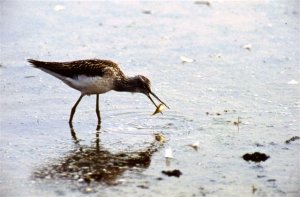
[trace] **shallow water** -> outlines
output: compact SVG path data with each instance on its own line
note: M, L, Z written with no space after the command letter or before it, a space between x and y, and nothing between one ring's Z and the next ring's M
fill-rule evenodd
M85 194L92 196L280 196L300 196L299 151L299 139L288 144L284 141L300 134L299 116L300 112L300 96L299 83L299 1L267 1L212 1L210 6L188 2L165 2L158 4L151 2L31 2L26 3L6 1L1 3L1 65L0 69L1 113L1 161L0 192L2 196L81 196ZM146 96L137 94L110 92L100 97L102 124L98 138L96 129L95 96L84 97L75 114L74 124L77 140L72 137L68 124L69 112L79 94L55 78L29 66L27 58L55 61L95 58L111 59L119 63L127 75L142 74L150 78L154 92L171 107L162 114L151 116L155 109ZM243 161L242 155L254 152L261 152L271 156L267 161L258 163ZM183 173L179 178L166 176L160 171L179 169ZM164 156L165 150L170 147L173 151L174 159L167 165ZM162 144L155 141L154 133L163 133L167 141ZM190 63L181 63L180 55L196 60ZM197 152L188 145L198 141L200 145ZM251 43L250 51L242 47ZM235 124L240 119L241 123Z

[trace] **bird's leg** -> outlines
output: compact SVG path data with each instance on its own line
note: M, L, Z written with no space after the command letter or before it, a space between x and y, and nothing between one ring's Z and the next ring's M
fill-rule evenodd
M100 115L99 108L97 108L97 106L99 107L98 100L96 106L96 110L96 111L98 119L98 123L96 129L96 142L95 140L96 144L96 150L99 151L100 149L99 143L100 141L99 135L100 133L101 123L101 119L100 117L100 122L99 124L99 119ZM97 97L98 99L98 95L97 93Z
M70 128L73 128L73 124L72 123L73 117L75 113L77 105L78 105L82 98L83 98L84 94L81 94L81 95L72 108L71 111L69 122Z
M100 132L99 133L100 127L100 125L98 125L96 129L96 141L95 139L96 146L96 150L99 151L100 149L100 144L99 146L100 142L99 134Z
M70 126L71 135L73 139L75 144L78 144L79 142L78 138L77 138L75 130L74 131L73 127Z
M99 94L97 94L96 97L96 112L98 120L97 129L95 130L99 130L100 129L101 119L99 107Z

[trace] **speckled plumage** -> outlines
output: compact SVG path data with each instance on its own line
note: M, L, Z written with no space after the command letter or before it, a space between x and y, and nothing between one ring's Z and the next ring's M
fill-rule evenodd
M66 62L48 62L33 60L27 60L34 65L34 67L38 68L60 79L65 83L71 87L78 90L83 94L87 95L94 94L101 94L111 90L117 89L120 81L124 81L128 80L117 64L109 60L101 60L97 59L87 60L81 60Z
M112 75L116 75L119 77L125 77L125 76L117 64L109 60L101 60L97 59L85 60L81 60L66 62L48 62L40 61L29 59L28 61L38 68L43 68L66 77L70 77L73 78L79 75L84 75L92 77L94 76L98 76L103 77L107 75L114 76Z

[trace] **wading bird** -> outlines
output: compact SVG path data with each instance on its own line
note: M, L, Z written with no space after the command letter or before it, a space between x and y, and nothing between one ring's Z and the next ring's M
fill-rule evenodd
M150 83L149 79L142 75L138 75L133 77L129 77L124 74L121 70L117 64L109 60L101 60L97 59L87 60L82 60L66 62L48 62L29 59L27 60L35 67L40 69L61 80L66 84L71 87L81 92L80 96L74 105L71 110L69 121L70 128L72 125L72 121L77 107L81 100L85 95L89 95L96 94L96 112L98 120L98 125L102 124L101 123L101 119L99 107L99 95L107 92L111 90L119 91L123 92L142 93L146 95L157 108L158 107L151 97L150 95L154 96L156 99L169 108L166 104L155 95L151 90Z

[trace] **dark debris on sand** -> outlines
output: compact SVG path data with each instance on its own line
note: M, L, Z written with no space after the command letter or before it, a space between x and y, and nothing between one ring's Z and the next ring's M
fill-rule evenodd
M263 153L257 152L254 153L247 153L243 155L243 159L247 161L251 161L256 162L266 161L266 160L271 157Z
M299 136L295 136L291 138L290 139L285 141L286 144L291 144L289 143L300 139L300 137Z
M175 170L166 171L162 171L162 173L168 176L174 176L179 178L182 174L180 170L175 169Z

